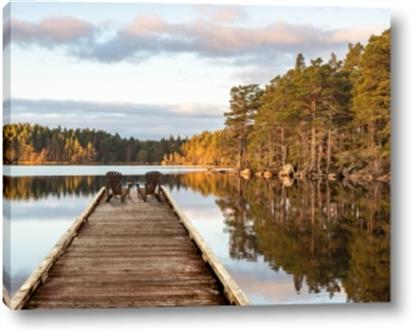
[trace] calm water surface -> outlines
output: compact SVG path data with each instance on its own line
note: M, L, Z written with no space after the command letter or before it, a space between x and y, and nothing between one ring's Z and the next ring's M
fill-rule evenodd
M377 183L366 187L356 187L348 184L334 183L300 182L284 188L279 182L256 179L248 181L226 174L210 174L194 168L157 167L164 175L163 182L214 252L246 293L253 304L330 303L388 301L390 297L389 242L390 238L389 217L389 187ZM5 286L12 295L41 261L75 219L84 209L105 181L103 174L110 169L117 169L127 175L126 180L131 179L142 181L142 175L150 168L133 166L96 166L82 167L76 166L16 167L5 168L4 203L4 263L3 270Z

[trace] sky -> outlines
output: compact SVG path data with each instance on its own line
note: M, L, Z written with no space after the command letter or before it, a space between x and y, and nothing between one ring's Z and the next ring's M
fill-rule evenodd
M390 26L390 13L388 9L364 8L337 8L260 6L157 4L124 3L16 2L4 10L3 49L10 77L9 96L4 100L5 122L29 122L55 127L59 125L71 128L94 128L142 139L158 139L172 135L190 136L205 130L215 130L223 127L223 113L227 111L230 88L235 85L257 83L263 86L273 78L292 67L297 53L303 53L307 61L317 57L327 59L333 51L340 59L346 54L348 43L366 43L371 34L379 34Z

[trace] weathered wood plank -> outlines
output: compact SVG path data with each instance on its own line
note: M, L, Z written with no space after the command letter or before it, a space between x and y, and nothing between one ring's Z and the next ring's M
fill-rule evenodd
M101 287L97 286L88 288L79 288L79 285L68 287L60 288L58 293L56 292L57 288L45 287L41 292L34 294L33 299L45 299L58 300L64 298L81 298L88 301L93 298L126 297L134 299L135 298L159 298L165 296L183 296L187 294L214 295L220 295L220 291L209 284L207 286L202 284L189 286L182 284L173 288L171 285L149 285L137 287L137 285L131 284L129 289L109 287Z
M72 276L63 275L59 276L55 275L50 280L47 287L60 287L77 285L80 289L85 288L89 289L95 287L99 287L120 288L127 289L133 285L135 288L138 284L140 287L148 285L160 285L160 283L164 286L178 285L179 284L191 285L211 283L216 286L217 282L216 278L210 275L202 275L199 273L192 273L163 276L156 276L150 279L147 274L143 274L111 275L106 275L102 276L96 273L91 275L70 275Z
M26 308L31 309L39 308L46 309L57 309L68 308L66 309L75 308L79 309L86 308L122 308L153 307L189 306L198 306L223 305L227 304L222 296L221 300L215 295L213 296L203 297L199 295L187 296L174 296L157 298L145 299L119 298L121 297L107 299L103 298L95 299L90 299L83 301L68 301L67 299L59 300L53 300L43 301L33 300L29 302Z

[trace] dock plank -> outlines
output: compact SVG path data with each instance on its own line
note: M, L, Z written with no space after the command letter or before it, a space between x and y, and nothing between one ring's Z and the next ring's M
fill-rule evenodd
M36 288L23 308L112 308L152 306L184 306L219 305L228 304L222 285L208 264L203 261L198 248L190 239L187 231L169 205L150 198L147 204L133 195L123 204L116 198L107 203L102 200L78 231L71 243L49 270L45 281Z

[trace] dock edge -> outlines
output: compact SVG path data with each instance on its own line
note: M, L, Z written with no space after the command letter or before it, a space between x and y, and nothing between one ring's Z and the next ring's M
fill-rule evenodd
M71 243L76 236L79 230L94 210L99 203L105 192L105 187L102 187L91 202L82 213L74 222L50 251L48 254L33 272L26 280L15 294L10 298L6 295L7 291L3 288L3 302L11 309L15 310L22 309L30 298L33 293L41 283L45 282L48 276L48 273L57 260Z
M200 234L185 214L174 200L169 192L162 185L161 190L168 203L179 218L180 222L184 225L190 237L194 242L200 251L202 255L203 260L208 263L224 288L224 292L226 297L231 304L242 306L246 306L250 304L249 299L223 265L214 254Z

